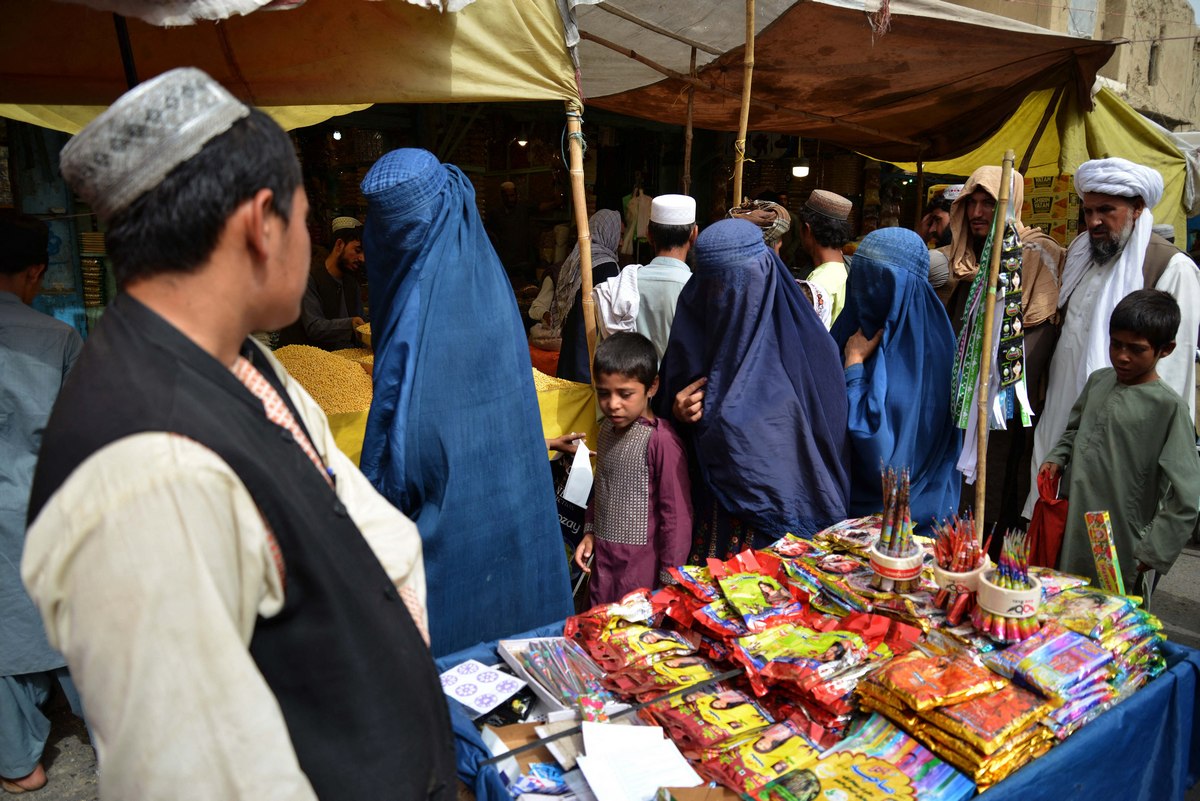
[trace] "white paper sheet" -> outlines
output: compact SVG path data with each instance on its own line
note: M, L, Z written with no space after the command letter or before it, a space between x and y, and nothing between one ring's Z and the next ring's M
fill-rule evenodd
M586 508L592 487L593 477L589 451L581 438L577 443L577 449L573 459L569 474L562 493L562 498L582 508Z
M578 757L578 764L598 801L651 801L660 787L691 787L700 785L702 781L672 742L665 737L660 727L622 726L584 722L583 736L586 755Z
M526 682L519 678L487 666L475 660L468 660L441 674L440 679L445 694L465 705L479 715L485 714L498 706L525 686Z

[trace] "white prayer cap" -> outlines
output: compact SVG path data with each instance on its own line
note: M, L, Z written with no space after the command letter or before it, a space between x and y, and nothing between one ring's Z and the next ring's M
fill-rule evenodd
M195 68L178 68L159 75L127 92L67 143L60 156L60 167L66 182L91 207L102 221L107 221L160 183L176 167L192 158L211 140L229 129L234 123L250 114L250 110L207 74Z
M957 200L961 195L965 185L963 184L956 184L945 187L942 193L943 198L952 202Z
M335 234L339 231L345 229L362 227L364 225L357 218L349 216L340 216L333 219L331 226L331 231Z
M1125 197L1141 197L1149 208L1155 207L1162 198L1164 187L1162 176L1158 171L1122 158L1114 157L1087 161L1080 165L1074 176L1074 183L1077 194L1094 193Z
M1164 238L1173 243L1175 236L1175 230L1173 225L1155 223L1152 227L1152 232Z
M691 225L695 223L696 217L696 200L690 196L675 194L665 194L653 198L651 206L650 222L666 225Z

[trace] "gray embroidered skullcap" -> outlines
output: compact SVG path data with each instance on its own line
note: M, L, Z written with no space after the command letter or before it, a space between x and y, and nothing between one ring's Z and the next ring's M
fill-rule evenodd
M338 231L363 227L363 223L356 218L351 216L340 216L333 219L331 223L331 230L335 235Z
M806 208L831 219L839 221L847 221L853 208L852 201L838 194L826 190L814 189L805 204Z
M106 222L158 185L176 167L192 158L212 139L228 130L237 121L249 115L250 109L204 72L194 68L178 68L159 75L127 92L67 143L60 156L61 174L74 191Z

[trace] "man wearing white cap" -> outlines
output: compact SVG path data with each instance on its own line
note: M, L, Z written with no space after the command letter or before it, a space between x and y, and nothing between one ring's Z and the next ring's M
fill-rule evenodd
M652 202L648 236L656 254L654 259L637 270L638 308L634 329L655 343L660 361L666 348L675 314L676 305L680 292L691 276L691 270L684 261L698 234L696 223L696 202L692 197L674 194L656 196Z
M297 321L280 332L280 344L306 344L329 350L357 347L361 341L356 329L364 324L360 278L363 270L362 223L354 217L340 215L331 222L332 237L331 248L323 257L316 253L311 267L308 285L301 306L301 316Z
M58 398L46 429L31 491L22 578L41 613L50 643L65 656L89 717L99 757L101 799L453 799L455 750L448 712L427 646L424 565L416 526L380 496L336 446L324 413L249 332L276 329L296 319L309 271L308 205L291 140L267 115L245 106L199 69L169 71L130 90L66 145L59 160L63 177L104 223L119 293L91 335Z
M1077 236L1068 249L1058 304L1064 325L1050 366L1046 405L1036 430L1032 465L1034 485L1024 509L1024 516L1030 517L1037 497L1036 472L1065 430L1070 413L1092 371L1109 366L1109 319L1118 302L1135 290L1152 287L1170 293L1179 304L1182 316L1174 352L1157 363L1158 376L1187 401L1191 414L1195 415L1195 355L1200 318L1200 272L1189 257L1152 231L1154 220L1151 210L1163 196L1163 179L1157 171L1118 157L1087 161L1076 170L1074 185L1080 197L1087 231Z

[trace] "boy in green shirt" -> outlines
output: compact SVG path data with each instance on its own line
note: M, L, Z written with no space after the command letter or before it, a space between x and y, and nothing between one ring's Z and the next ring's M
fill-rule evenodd
M1110 359L1114 367L1094 371L1073 408L1065 432L1039 471L1053 478L1065 473L1069 509L1059 564L1061 570L1098 579L1084 520L1085 511L1109 511L1120 567L1127 590L1134 594L1139 576L1152 587L1152 571L1167 573L1196 526L1200 497L1200 460L1197 456L1195 429L1184 400L1157 376L1157 361L1173 352L1180 319L1179 305L1169 293L1147 288L1132 293L1118 303L1110 319Z

